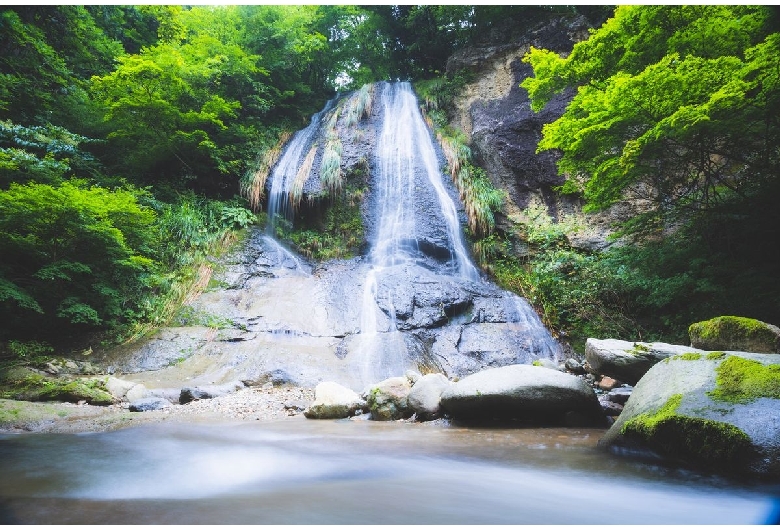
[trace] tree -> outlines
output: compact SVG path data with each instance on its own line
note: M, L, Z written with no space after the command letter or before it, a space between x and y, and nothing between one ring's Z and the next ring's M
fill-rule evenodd
M780 154L777 147L780 139L780 33L771 33L771 10L763 6L620 6L610 20L575 47L568 57L533 48L523 59L534 68L534 77L526 79L521 86L527 89L536 110L567 87L577 87L577 92L563 116L544 128L539 150L559 149L562 154L558 169L568 177L563 191L583 193L587 208L598 211L629 195L650 200L655 218L668 220L749 196L777 179Z
M154 264L150 256L155 245L154 212L138 204L138 192L133 190L110 190L72 181L57 185L31 183L24 185L12 184L8 190L0 192L0 278L0 314L4 324L3 329L17 337L30 333L37 336L54 334L66 330L111 327L124 321L135 309L140 300L146 274Z

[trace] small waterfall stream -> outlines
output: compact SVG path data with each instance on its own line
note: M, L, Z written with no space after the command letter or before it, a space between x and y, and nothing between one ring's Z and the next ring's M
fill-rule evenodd
M318 132L320 123L323 117L333 106L335 100L329 100L322 111L313 115L309 125L305 128L296 132L286 145L280 159L274 167L270 177L270 189L268 193L267 209L268 219L267 231L273 238L279 217L291 221L294 214L292 207L290 194L297 174L304 161L307 152L311 146Z

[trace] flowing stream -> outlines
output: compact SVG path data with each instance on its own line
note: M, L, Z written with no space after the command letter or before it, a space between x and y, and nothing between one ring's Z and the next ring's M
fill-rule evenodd
M0 438L0 524L706 524L761 524L775 518L777 489L633 462L595 450L595 442L604 431L583 429L471 429L428 424L400 424L396 422L296 420L259 424L190 425L167 423L98 434L68 435L8 435Z

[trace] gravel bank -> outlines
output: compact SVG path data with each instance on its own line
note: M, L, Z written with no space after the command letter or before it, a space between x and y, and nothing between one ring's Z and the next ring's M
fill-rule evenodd
M0 400L0 433L22 433L26 432L49 433L69 433L109 431L147 423L168 421L187 422L224 422L277 420L301 415L304 408L314 400L314 389L284 386L271 388L246 388L230 394L211 399L199 400L182 405L173 405L168 409L144 412L129 412L127 403L108 406L79 405L68 403L47 403Z

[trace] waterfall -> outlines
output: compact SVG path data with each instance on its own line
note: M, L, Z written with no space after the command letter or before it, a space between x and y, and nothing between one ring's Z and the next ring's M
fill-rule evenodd
M423 119L410 84L403 82L390 84L383 83L378 94L382 110L381 127L377 145L375 184L375 203L378 209L376 234L369 254L370 269L364 280L359 340L360 370L363 381L367 382L404 373L408 363L404 338L397 328L396 311L393 288L383 292L385 319L377 304L380 288L378 279L398 268L413 267L421 258L419 229L415 214L415 207L420 198L419 181L427 182L436 197L433 201L446 228L446 253L449 259L444 268L447 274L469 281L479 281L479 273L468 257L455 204L444 186L438 159L430 133ZM385 330L379 330L379 319L388 320Z
M294 216L292 193L300 171L304 169L308 172L311 162L311 148L318 133L323 116L333 107L335 99L328 101L323 110L313 115L309 125L305 128L296 132L285 147L281 156L270 175L270 189L268 193L266 235L263 239L267 248L274 256L280 267L291 269L297 272L305 272L300 259L276 239L276 229L280 217L291 224ZM308 163L309 167L303 168Z
M378 168L377 181L380 208L378 233L370 254L371 262L377 267L393 266L416 258L419 248L413 208L420 195L415 191L415 180L418 171L422 171L424 177L434 190L448 237L448 251L452 257L450 265L454 273L465 279L476 280L480 277L477 270L470 260L463 239L455 203L444 187L438 160L431 136L418 107L416 98L409 83L383 84L380 97L383 108L383 123L377 149Z
M351 380L363 385L401 374L416 366L433 366L460 375L489 366L531 362L538 358L558 358L560 348L525 299L500 289L482 277L470 258L463 235L455 190L448 184L434 140L423 118L410 83L403 82L377 84L371 114L366 122L351 125L345 119L336 130L344 138L345 158L367 160L370 166L366 223L369 251L346 268L334 267L334 274L344 270L345 278L326 285L344 298L329 301L324 313L329 319L351 314L350 322L333 335L344 339L336 348L336 357L347 360L344 367ZM332 99L307 127L293 136L272 172L268 202L268 229L265 246L283 267L301 269L298 259L273 238L279 221L292 222L295 202L299 200L316 156L316 142L325 126L325 117L335 105ZM344 98L342 103L347 108L351 100Z
M268 194L267 213L268 217L267 232L271 237L275 237L275 231L279 217L291 222L294 214L291 202L291 194L298 172L303 164L309 149L318 133L320 123L323 117L333 106L335 100L329 100L321 112L314 114L308 126L296 132L287 144L278 162L274 167L270 177L270 189Z

